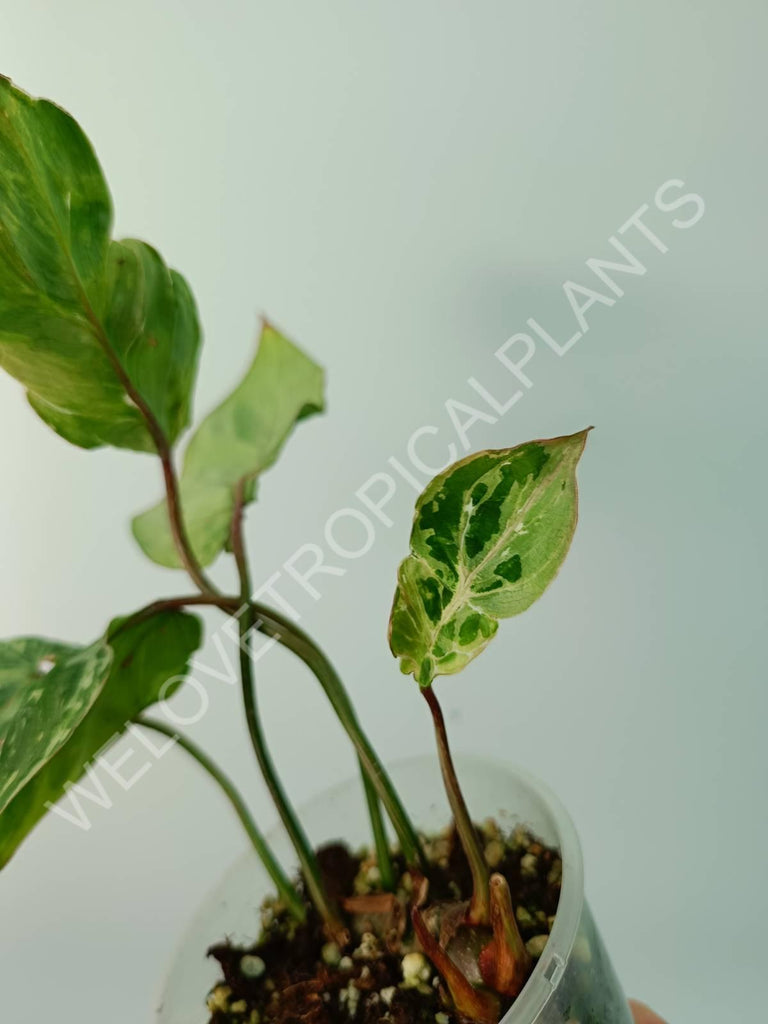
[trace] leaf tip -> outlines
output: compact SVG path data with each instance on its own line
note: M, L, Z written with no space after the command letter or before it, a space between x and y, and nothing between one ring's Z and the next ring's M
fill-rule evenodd
M591 425L573 433L554 438L542 443L545 445L561 446L569 450L569 457L575 465L579 460L584 451L589 433L595 428Z

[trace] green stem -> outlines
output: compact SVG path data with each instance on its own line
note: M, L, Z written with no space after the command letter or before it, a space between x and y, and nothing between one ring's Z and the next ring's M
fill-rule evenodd
M285 828L296 851L310 896L330 935L336 939L344 933L344 928L335 909L329 901L325 892L317 859L281 784L265 741L257 708L252 670L249 634L253 627L253 612L248 606L240 619L240 660L242 683L242 693L248 728L254 750L265 782Z
M175 546L185 569L194 583L204 595L217 594L217 589L205 574L194 553L186 529L183 518L178 480L174 468L171 448L162 433L155 441L163 470L170 527Z
M371 822L378 866L383 890L390 892L395 890L395 879L387 835L378 795L364 766L360 760L360 767L369 814Z
M325 924L329 936L345 945L346 933L337 909L332 905L327 896L316 856L281 783L267 746L258 709L252 663L251 638L257 618L250 600L250 579L242 529L243 487L241 482L237 489L231 536L232 550L238 570L243 604L238 614L239 632L239 653L243 701L250 738L265 782L298 857L310 897Z
M356 748L361 763L390 818L398 837L403 854L409 866L417 866L426 873L428 865L416 832L389 777L359 723L347 693L333 666L315 642L294 623L270 608L254 602L253 607L257 617L255 625L259 631L274 639L298 656L316 676L342 725Z
M151 603L118 623L114 629L109 632L107 639L109 643L123 632L161 613L193 606L212 606L220 608L226 611L233 611L239 607L239 603L236 599L214 594L195 594L173 598L160 599Z
M252 603L256 616L256 629L296 654L318 679L333 709L358 752L360 763L384 806L395 828L404 855L409 866L418 866L425 872L428 867L418 836L389 777L361 727L342 682L329 660L315 642L295 624L275 611L257 603ZM213 594L156 601L142 609L119 627L116 632L165 610L196 604L211 604L238 618L247 603L233 596Z
M242 824L255 850L276 887L281 899L291 913L298 921L303 922L306 918L306 908L298 893L275 858L254 821L242 797L229 779L207 755L195 744L170 727L156 720L140 715L135 721L140 725L174 739L208 774L218 785L230 801Z
M468 860L473 880L473 892L469 913L469 921L474 924L490 924L490 909L489 870L462 792L452 759L444 717L433 688L430 686L422 690L433 717L441 768L445 786L459 838Z
M189 576L203 594L216 594L217 590L205 574L194 553L183 520L179 485L173 462L172 447L151 407L131 379L112 346L103 327L83 289L81 289L81 297L84 304L86 315L94 330L98 341L110 362L116 375L128 396L143 417L161 462L164 480L170 529L174 543L182 563Z

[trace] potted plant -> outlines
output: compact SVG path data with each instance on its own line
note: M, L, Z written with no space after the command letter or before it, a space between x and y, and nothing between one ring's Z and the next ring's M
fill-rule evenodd
M209 937L180 959L183 997L171 985L162 1018L170 1021L197 982L206 944L221 973L220 981L192 996L214 1024L427 1022L530 1023L626 1024L630 1014L583 900L581 856L568 816L541 786L502 766L473 763L457 770L435 686L438 677L459 672L489 644L504 619L524 611L545 591L566 556L577 521L576 471L588 431L470 455L438 475L418 498L409 553L400 566L389 626L390 648L421 693L434 723L438 759L385 769L362 729L339 676L320 647L285 614L254 599L243 525L261 473L272 465L296 423L324 409L323 370L272 325L265 322L256 354L240 385L193 431L178 472L176 447L191 418L191 400L201 335L194 300L186 281L143 241L111 239L111 198L91 146L73 119L52 103L32 98L0 78L0 365L24 385L34 412L66 440L85 449L113 444L158 458L165 490L161 503L133 519L133 534L145 554L158 564L186 570L195 592L161 599L111 620L91 645L81 646L35 636L0 643L0 866L6 863L35 824L99 754L129 727L172 737L219 784L244 825L263 872L244 888L242 871L225 883L228 902L244 908L262 903L262 927L244 946L225 940L212 911L202 916ZM257 633L285 646L313 671L358 754L362 790L347 786L296 815L272 762L255 697L253 643ZM194 606L215 606L237 627L243 709L256 757L291 846L264 837L234 785L202 750L161 717L145 713L181 688L203 633ZM229 593L216 588L205 570L222 552L231 557L237 582ZM452 814L434 816L437 764ZM318 848L306 835L309 818L328 841Z

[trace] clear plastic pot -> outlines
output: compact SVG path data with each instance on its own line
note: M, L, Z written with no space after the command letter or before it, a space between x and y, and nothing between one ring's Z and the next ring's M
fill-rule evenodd
M473 758L457 757L457 768L469 807L477 820L494 816L506 830L523 823L546 843L560 849L563 861L562 893L549 941L526 986L501 1024L632 1024L628 1006L585 901L582 854L574 826L558 800L540 783L506 765ZM207 948L225 937L249 945L259 936L259 902L273 889L255 854L249 852L236 862L196 914L174 958L158 1012L158 1024L206 1024L205 995L218 979L218 965L205 958ZM325 792L299 811L301 820L315 845L342 838L354 848L369 843L369 825L360 783L357 778ZM450 819L436 758L422 757L396 762L391 768L392 778L419 829L427 833L442 830ZM285 866L294 864L291 847L283 833L277 830L268 837Z

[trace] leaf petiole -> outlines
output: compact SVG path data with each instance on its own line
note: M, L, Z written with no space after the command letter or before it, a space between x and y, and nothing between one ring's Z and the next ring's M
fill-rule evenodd
M319 681L339 720L355 747L361 762L393 825L408 865L428 871L428 864L416 832L391 780L361 727L342 681L331 663L315 642L298 626L277 612L255 602L253 608L256 615L255 628L293 652L303 661Z
M243 700L250 738L265 782L285 828L296 851L310 896L325 924L329 937L343 947L347 942L346 930L335 907L331 903L326 894L317 858L281 784L264 737L255 696L255 689L251 663L250 638L254 624L253 609L247 605L240 618L240 660Z
M486 925L490 923L490 909L489 870L462 792L452 759L444 717L438 699L431 685L421 690L431 712L435 728L440 764L444 782L459 838L469 863L473 881L473 892L468 915L469 923Z
M170 737L198 763L218 785L230 802L238 816L255 850L276 887L280 897L296 921L303 922L306 918L306 908L298 893L275 858L252 817L242 797L231 781L201 748L172 728L157 720L141 715L134 720L141 726Z
M366 801L370 817L378 865L383 891L392 892L395 888L395 876L379 797L363 763L359 760Z
M109 643L126 630L164 612L195 606L205 606L216 607L229 612L235 612L240 605L236 598L213 594L194 594L174 598L160 599L149 604L135 613L120 621L108 631L106 638Z
M249 734L261 772L279 815L297 854L311 899L324 922L328 937L343 947L348 939L345 927L336 908L328 898L316 856L279 779L265 739L258 710L252 664L251 639L257 618L250 600L250 578L242 528L242 517L244 501L244 481L240 480L236 491L235 506L231 528L231 546L237 567L243 604L238 613L239 633L239 653L243 701Z

